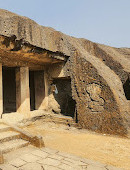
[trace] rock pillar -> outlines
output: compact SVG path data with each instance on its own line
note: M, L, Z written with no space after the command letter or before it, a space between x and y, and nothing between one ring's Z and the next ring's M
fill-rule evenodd
M19 112L23 114L27 114L25 115L28 116L30 112L30 99L29 84L29 68L27 67L19 67L21 68L17 68L16 71L16 106L17 112Z

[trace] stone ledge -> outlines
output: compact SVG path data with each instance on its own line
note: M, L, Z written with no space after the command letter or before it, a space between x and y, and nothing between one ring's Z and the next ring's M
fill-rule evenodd
M21 138L24 140L26 140L30 142L30 144L35 146L39 148L45 147L44 141L43 140L41 136L35 136L31 134L30 133L25 131L26 130L20 129L20 128L16 126L5 122L5 123L11 127L11 129L13 129L15 131L19 132L21 134Z

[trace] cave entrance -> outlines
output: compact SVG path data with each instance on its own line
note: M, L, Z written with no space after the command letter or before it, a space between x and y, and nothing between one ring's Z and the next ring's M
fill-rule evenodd
M5 113L16 112L16 87L15 72L15 68L13 67L7 67L3 66L2 68L3 86L3 113Z
M74 99L73 101L72 94L71 83L71 79L69 78L58 78L53 80L54 85L56 85L56 88L57 92L55 93L54 94L55 99L58 103L60 105L61 113L62 114L66 116L70 116L74 118L75 116L76 108L75 110L76 106L76 103Z
M42 70L40 71L29 71L29 80L30 96L30 109L31 111L36 110L42 109L44 107L44 103L43 103L45 96L45 90L44 75L44 71Z
M128 78L124 84L123 86L126 98L128 99L126 100L130 100L130 78Z
M29 71L29 81L30 95L30 109L31 111L35 110L35 90L34 77L34 71Z

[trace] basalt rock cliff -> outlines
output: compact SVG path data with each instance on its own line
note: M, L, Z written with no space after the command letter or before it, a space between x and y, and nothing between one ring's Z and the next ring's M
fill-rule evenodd
M70 76L71 78L71 82L72 94L73 98L76 102L76 107L78 124L83 128L86 128L95 131L103 133L116 134L125 136L129 133L130 123L130 48L116 48L107 46L92 42L88 40L79 38L72 37L64 34L51 28L42 26L38 24L29 18L20 16L5 10L0 9L0 36L6 37L7 41L7 47L8 49L8 44L14 42L19 51L23 44L29 44L36 48L50 51L56 54L60 54L69 57L65 64L63 69L65 77ZM1 53L0 56L2 62L6 56ZM1 44L0 50L2 46Z

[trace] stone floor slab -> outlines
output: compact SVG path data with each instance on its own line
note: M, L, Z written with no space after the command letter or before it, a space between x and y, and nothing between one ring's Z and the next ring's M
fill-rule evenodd
M23 160L19 158L15 159L9 162L9 164L11 164L13 166L17 167L17 168L22 166L26 164L26 163L28 163Z
M77 160L82 159L80 157L66 153L62 152L58 152L57 154L62 156L68 158L75 160Z
M62 164L58 166L60 167L58 168L61 168L63 170L74 170L74 167L70 166L66 164Z
M52 154L54 155L49 155L49 159L50 158L58 160L63 160L64 158L64 157L57 154Z
M107 170L122 170L122 169L114 167L114 166L107 165L107 167L106 165Z
M45 158L50 155L46 152L40 150L36 150L30 153L36 156L38 156L42 158Z
M84 163L86 163L86 164L100 167L105 167L106 165L99 162L87 159L84 159Z
M56 150L44 147L44 148L41 149L41 150L50 154L54 154L59 152Z
M68 158L63 159L67 162L69 162L74 165L85 165L83 166L88 165L86 163L82 162L79 160L75 160Z
M0 169L5 170L17 170L19 169L11 165L7 164L2 164L4 165L0 165Z
M62 160L61 163L64 164L68 165L72 167L76 165L72 164L73 163L65 160Z
M35 162L41 159L41 158L32 154L26 154L22 156L19 158L25 161L30 163L31 162Z
M23 149L23 148L4 155L5 157L6 164L0 165L0 168L3 170L121 170L121 169L107 165L103 164L102 163L90 160L66 153L64 153L51 149L47 148L39 149L35 147L32 147L28 146Z
M27 164L23 166L18 170L44 170L44 167L41 165L37 163L27 163Z
M52 166L45 165L44 168L44 170L62 170L60 168Z
M108 170L104 167L101 167L92 165L88 165L87 168L87 170Z
M42 160L36 161L39 163L45 165L50 165L56 167L59 165L60 165L61 162L58 160L53 159L49 158L47 158Z
M23 148L20 148L11 152L4 154L4 159L8 161L8 162L14 159L20 158L21 156L22 155L30 153L33 151L36 151L38 149L30 145Z

